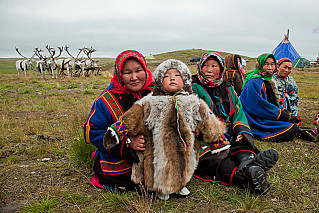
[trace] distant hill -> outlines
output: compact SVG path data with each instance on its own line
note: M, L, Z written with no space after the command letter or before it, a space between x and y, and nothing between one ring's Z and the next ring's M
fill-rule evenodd
M183 61L185 63L187 63L190 68L192 73L196 72L197 68L196 64L193 64L189 63L190 59L194 57L201 57L204 53L209 52L216 52L225 58L230 53L211 50L193 49L188 49L186 50L181 50L164 53L156 54L152 55L156 58L155 59L147 61L150 70L153 71L156 67L159 64L163 61L169 59L175 59ZM255 65L255 59L246 56L242 56L243 58L248 59L247 65L245 69L245 70L249 71L253 69Z
M188 49L184 50L181 50L164 53L157 54L153 54L156 59L162 59L175 58L179 60L185 61L189 61L191 57L202 56L204 53L209 52L216 52L222 56L223 57L227 57L225 56L231 53L217 51L211 50L193 49ZM242 56L245 58L251 59L250 57Z

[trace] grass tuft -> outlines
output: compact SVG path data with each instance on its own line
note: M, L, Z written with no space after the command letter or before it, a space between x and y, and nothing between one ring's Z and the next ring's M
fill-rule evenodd
M22 211L23 212L27 213L32 212L38 213L53 212L54 207L60 202L55 198L51 198L47 197L42 199L38 201L32 201L32 203L24 207Z
M94 91L87 89L88 90L84 90L83 93L84 94L94 94Z
M74 164L78 167L82 167L85 168L90 169L94 166L93 165L92 151L93 153L96 149L93 145L85 143L84 139L76 137L71 145L72 149L71 154L71 159Z

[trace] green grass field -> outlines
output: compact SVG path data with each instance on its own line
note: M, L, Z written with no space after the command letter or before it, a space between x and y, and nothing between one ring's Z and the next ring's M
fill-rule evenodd
M256 196L235 187L216 184L211 184L194 179L188 184L191 194L186 198L172 198L166 202L153 198L147 194L139 195L135 192L115 193L97 189L88 184L92 175L93 161L91 153L95 148L91 145L86 145L83 138L82 128L93 102L100 92L108 86L112 75L114 59L101 59L100 63L102 67L101 76L79 77L42 80L36 71L32 71L31 76L26 78L22 77L18 78L15 68L15 59L0 59L0 129L1 133L0 138L0 212L319 212L319 144L296 139L292 141L279 144L259 141L254 141L259 149L276 148L281 156L276 166L268 172L268 179L274 185L266 196ZM299 88L301 98L299 105L304 126L314 127L313 122L314 116L319 110L319 68L306 69L302 71L295 69L291 75L295 78ZM188 61L191 57L199 56L206 50L184 50L154 55L156 59L148 61L149 67L152 72L164 59L173 58ZM246 69L247 72L254 67L255 59L249 59ZM196 73L196 65L189 64L191 71Z

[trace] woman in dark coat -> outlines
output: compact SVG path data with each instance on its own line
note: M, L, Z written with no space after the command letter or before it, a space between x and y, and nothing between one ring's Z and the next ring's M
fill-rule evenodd
M261 152L255 147L253 137L240 101L232 86L229 82L223 81L224 67L224 61L220 55L214 52L210 52L203 55L198 65L198 73L192 76L193 85L192 86L194 93L198 94L199 98L203 99L208 105L217 117L226 124L227 131L224 138L229 141L231 146L229 154L225 152L226 158L220 160L215 158L209 151L209 146L205 146L206 142L203 142L198 166L194 176L205 181L221 183L225 185L233 184L242 188L248 188L252 193L263 194L267 193L271 186L266 177L266 171L273 167L276 163L278 159L278 154L276 150L272 149L265 150Z

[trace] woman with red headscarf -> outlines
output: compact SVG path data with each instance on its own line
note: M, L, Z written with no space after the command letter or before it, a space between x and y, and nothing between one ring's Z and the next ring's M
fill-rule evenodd
M90 182L90 184L100 188L109 189L113 191L118 187L123 186L129 189L136 187L131 180L131 172L134 155L134 150L145 151L145 146L144 139L142 135L132 138L128 138L108 150L103 145L103 138L108 127L117 121L120 116L132 106L134 102L151 92L153 85L153 75L147 68L146 60L142 54L134 50L126 50L117 56L114 69L113 77L109 86L98 96L93 105L84 125L84 135L86 143L90 143L98 149L94 154L94 171L95 173Z
M281 104L283 104L283 108L287 110L297 117L301 120L299 113L298 106L299 97L298 92L298 87L293 77L289 76L292 70L293 65L292 61L288 58L283 58L278 61L277 66L277 72L273 74L273 77L276 82L278 89L280 97Z

